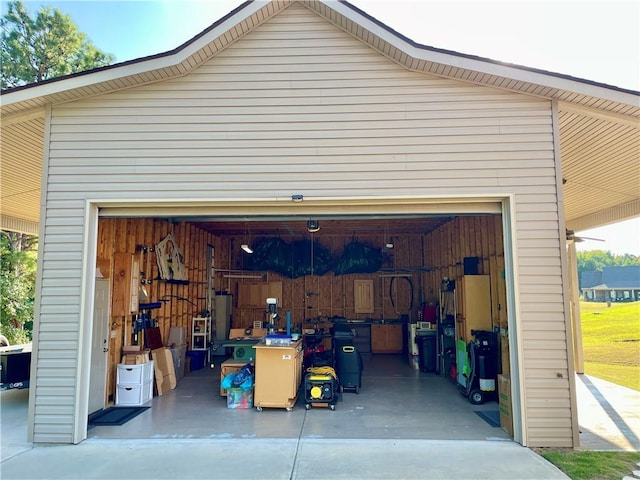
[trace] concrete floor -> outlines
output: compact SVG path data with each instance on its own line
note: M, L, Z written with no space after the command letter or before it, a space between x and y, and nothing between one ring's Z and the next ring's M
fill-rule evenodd
M564 474L533 451L510 440L502 430L485 422L473 411L498 409L495 401L473 407L450 380L412 370L402 357L366 355L361 394L344 393L334 412L323 407L305 410L302 398L290 413L283 409L245 410L228 409L224 398L219 396L219 369L205 369L190 373L180 381L177 389L152 400L152 408L122 426L90 428L87 439L78 445L35 446L27 441L28 389L0 392L1 434L0 476L6 480L39 479L180 479L237 480L258 478L292 480L327 478L338 479L396 480L417 478L511 480L568 479ZM585 375L576 376L582 448L598 450L638 450L640 434L640 393Z
M113 439L209 438L296 438L373 439L510 440L509 436L501 428L492 426L474 412L483 410L498 411L498 403L494 400L475 406L460 394L455 384L446 378L413 370L404 356L363 354L364 368L362 376L362 387L359 394L346 391L341 395L334 411L321 407L305 410L302 396L291 413L283 409L244 410L227 408L226 398L219 395L219 364L214 369L206 368L189 373L180 380L176 389L152 400L152 408L121 426L95 426L88 431L88 438Z

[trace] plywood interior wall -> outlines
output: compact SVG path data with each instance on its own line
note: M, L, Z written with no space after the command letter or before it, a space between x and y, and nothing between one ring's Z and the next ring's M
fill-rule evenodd
M507 320L501 216L466 216L454 218L427 235L394 235L394 249L385 249L385 235L332 236L317 234L315 239L337 258L352 240L380 247L383 257L382 271L369 274L334 275L333 271L321 276L309 275L292 279L270 272L261 272L261 279L225 278L225 271L243 272L246 255L240 248L243 238L218 237L199 228L197 223L171 223L165 220L143 219L100 219L96 264L104 276L110 278L112 302L111 311L110 367L108 393L114 394L116 366L120 359L122 346L130 344L134 315L127 309L131 287L131 256L139 258L143 273L142 278L151 279L151 283L145 285L150 302L162 302L161 308L152 311L152 317L157 320L163 340L167 340L170 327L184 326L190 343L191 318L202 314L207 306L207 245L214 245L216 270L214 290L233 295L232 328L251 328L254 321L264 321L266 316L266 296L277 296L282 314L281 327L285 327L285 313L289 312L293 326L300 327L315 319L336 317L351 318L398 318L403 315L415 321L422 302L437 304L441 282L444 277L456 279L463 276L463 257L476 257L480 258L479 273L491 276L492 322L506 334ZM173 234L184 255L188 284L181 285L159 280L155 253L140 253L140 246L153 247L169 233ZM359 313L355 285L361 281L373 284L373 302L364 313ZM250 304L238 300L248 294ZM298 239L282 237L287 241ZM402 276L393 277L395 271Z
M184 223L173 224L165 220L141 219L99 219L97 257L97 266L103 276L110 279L111 295L111 314L109 350L109 368L107 390L109 396L114 396L116 367L121 358L122 346L133 344L132 332L135 315L130 312L131 274L132 257L140 259L141 277L152 282L144 285L149 297L148 302L161 302L161 308L151 310L152 319L156 319L164 343L168 337L170 328L174 326L185 327L190 342L191 317L199 315L206 307L206 293L207 289L206 266L207 245L215 242L214 236L192 225ZM171 231L184 254L188 284L176 284L158 279L158 268L154 252L144 253L140 247L154 247Z
M291 322L300 328L311 320L321 317L341 317L349 319L378 318L397 318L417 310L421 302L422 279L419 269L422 264L422 235L394 236L394 249L384 249L385 237L382 233L377 235L340 236L316 234L314 240L330 251L334 258L338 259L347 245L355 240L381 249L385 273L412 267L411 282L406 279L391 282L391 278L381 277L380 273L335 275L332 271L322 276L308 275L293 279L273 272L262 272L262 279L225 278L224 270L216 275L216 289L234 296L233 327L250 328L254 321L265 321L266 294L256 298L255 292L266 289L268 285L275 283L282 286L279 306L283 313L290 312ZM244 238L221 238L216 253L216 266L221 269L232 269L237 273L251 275L257 273L244 269L248 256L239 248ZM363 281L373 284L372 302L363 310L356 303L355 284ZM283 240L290 242L301 238L282 236ZM254 237L255 242L261 241L261 237ZM246 303L247 294L252 305Z
M425 238L425 261L434 266L433 270L426 274L425 285L426 290L425 295L429 302L437 303L442 279L446 277L459 281L464 274L464 257L479 257L478 274L490 275L490 283L492 326L500 332L499 337L502 354L502 373L509 373L508 322L506 299L504 244L501 216L463 216L442 225Z

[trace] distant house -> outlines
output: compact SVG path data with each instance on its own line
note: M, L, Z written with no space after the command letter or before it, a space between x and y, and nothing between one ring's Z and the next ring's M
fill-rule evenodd
M601 302L609 301L616 302L635 301L640 299L640 266L627 266L625 267L604 267L603 272L593 271L586 271L581 273L581 281L583 297L586 301Z

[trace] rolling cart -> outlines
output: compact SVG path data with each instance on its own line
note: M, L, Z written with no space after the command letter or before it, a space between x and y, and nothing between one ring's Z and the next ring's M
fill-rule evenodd
M468 377L464 385L460 384L461 393L468 398L471 403L475 405L484 403L488 397L495 397L497 392L496 386L498 369L498 351L496 338L496 334L490 331L472 330L475 339L469 343L467 347L468 351L469 371Z

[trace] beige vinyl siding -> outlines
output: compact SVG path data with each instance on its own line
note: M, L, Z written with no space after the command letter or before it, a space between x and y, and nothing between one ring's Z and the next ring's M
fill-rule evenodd
M85 199L262 199L289 198L294 192L309 197L406 196L515 195L517 217L514 221L520 300L528 445L570 444L572 435L562 289L559 228L551 105L547 100L408 71L299 5L295 4L186 76L54 107L52 117L44 258L41 350L51 358L61 348L53 341L55 334L69 334L63 344L73 350L80 314L78 290ZM67 408L73 400L75 365L71 360L62 369L39 372L35 430L39 441L55 441L65 436L51 433L54 420L66 425L67 414L52 412L54 398ZM56 277L70 282L65 290L56 290ZM549 342L538 337L549 334Z

